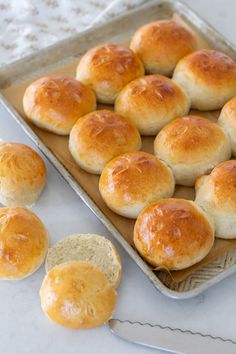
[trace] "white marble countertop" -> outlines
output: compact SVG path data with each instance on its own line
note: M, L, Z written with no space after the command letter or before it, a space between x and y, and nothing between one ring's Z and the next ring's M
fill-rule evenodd
M44 269L42 266L39 271L27 279L17 282L0 282L0 353L9 354L73 354L100 354L153 353L158 351L141 347L127 343L113 336L105 326L93 330L81 331L65 329L49 321L44 315L41 309L38 293L44 274ZM122 319L136 320L183 328L218 335L236 340L236 308L235 304L236 282L236 274L207 291L203 294L191 300L179 301L168 299L156 291L143 274L123 250L117 245L122 258L123 268L123 274L115 316ZM112 240L109 233L76 195L53 167L47 162L48 174L47 185L38 203L33 209L43 221L49 230L52 244L64 236L78 232L94 232L105 235ZM236 0L188 0L187 2L229 39L236 44L236 24L235 20L236 6ZM34 146L30 140L4 109L0 106L0 139L21 142Z

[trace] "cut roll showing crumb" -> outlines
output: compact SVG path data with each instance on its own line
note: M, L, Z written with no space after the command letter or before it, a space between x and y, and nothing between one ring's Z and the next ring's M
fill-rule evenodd
M102 236L94 234L74 234L63 239L56 243L53 247L49 248L45 265L47 272L57 265L69 261L76 261L87 262L96 265L105 275L112 287L117 288L120 282L122 267L120 257L114 245L109 240Z

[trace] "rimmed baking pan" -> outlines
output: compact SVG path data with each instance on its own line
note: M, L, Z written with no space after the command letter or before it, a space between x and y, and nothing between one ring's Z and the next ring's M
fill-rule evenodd
M166 296L178 299L186 299L197 295L236 271L236 241L217 241L216 247L208 259L203 263L183 274L175 274L171 276L167 273L154 271L138 254L132 244L132 231L134 222L116 215L107 208L101 199L98 190L98 177L87 173L79 169L75 164L67 149L68 137L59 136L43 131L29 123L24 115L22 104L22 99L25 88L32 80L47 73L59 73L74 76L76 65L80 56L84 54L88 49L101 43L110 42L118 43L128 41L134 31L143 24L159 19L170 18L176 16L192 28L206 45L221 50L236 60L236 48L195 13L185 5L177 1L152 1L123 16L118 17L108 22L66 39L36 53L7 65L0 67L0 88L1 92L0 101L8 111L11 117L17 121L28 135L57 169L73 189L106 227L142 270L157 289ZM179 197L194 198L194 192L192 188L177 187L175 195ZM143 149L150 151L151 138L143 138ZM204 113L208 118L215 120L220 112Z

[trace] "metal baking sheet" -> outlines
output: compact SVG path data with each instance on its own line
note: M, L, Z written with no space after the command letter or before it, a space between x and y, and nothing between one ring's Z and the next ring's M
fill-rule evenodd
M185 5L177 1L152 1L126 15L117 18L102 25L97 26L87 31L57 43L32 55L8 65L0 67L0 90L22 81L44 74L71 62L80 56L88 49L100 43L109 42L120 42L130 37L136 28L144 24L157 19L170 18L175 13L192 26L215 48L225 52L236 61L236 50L230 42L225 39L216 31L202 19ZM47 148L27 123L17 112L11 105L3 95L0 95L0 101L10 114L21 126L27 134L42 151L85 203L94 213L107 228L142 270L157 289L166 296L178 299L184 299L196 296L214 284L225 278L236 271L236 251L231 251L227 253L222 257L211 262L200 269L181 283L175 283L169 279L164 275L160 276L149 267L132 247L123 237L78 183L71 175L51 151Z

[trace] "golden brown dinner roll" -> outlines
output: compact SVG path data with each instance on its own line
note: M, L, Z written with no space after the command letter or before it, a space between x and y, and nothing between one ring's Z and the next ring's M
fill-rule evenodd
M200 110L205 111L219 109L231 98L236 95L236 63L224 53L218 51L205 49L202 49L187 56L180 60L175 69L173 77L174 81L180 85L185 89L191 100L191 107Z
M202 207L208 214L212 216L215 222L216 230L216 237L224 238L227 239L236 238L236 166L236 160L231 160L220 163L213 169L210 175L201 176L197 181L196 186L196 203Z
M131 152L119 156L108 163L102 172L99 183L99 188L101 195L108 207L116 213L129 218L136 218L143 208L152 202L161 198L172 196L175 185L173 175L171 171L164 163L154 156L145 152Z
M186 115L189 111L190 105L190 101L188 97L182 89L170 79L160 75L148 75L135 80L128 84L119 94L115 102L115 111L128 118L136 125L142 135L154 135L166 124L178 116Z
M81 58L77 68L76 78L86 85L88 85L95 91L98 101L102 103L113 104L117 95L126 84L138 77L144 75L144 67L139 57L128 48L120 45L112 44L104 44L90 50Z
M29 120L39 127L60 135L68 135L75 122L82 116L96 109L96 99L95 95L91 89L73 78L56 75L51 75L39 79L31 83L26 90L23 99L23 104L25 113Z
M18 280L28 276L37 270L44 260L48 247L48 233L40 219L32 212L24 208L15 207L17 208L0 208L0 280Z
M41 157L31 148L23 144L17 143L0 143L0 203L7 206L23 206L32 205L38 198L45 184L46 178L46 167Z
M70 261L56 266L47 273L44 279L40 290L41 304L44 313L53 321L63 326L71 328L80 329L92 328L103 324L110 318L114 309L116 302L116 292L110 285L104 274L94 265L87 263L82 263L78 261Z
M219 163L230 158L231 154L231 151L229 139L225 132L216 124L202 117L191 115L176 119L164 127L157 136L154 142L154 149L155 155L168 164L171 168L175 177L176 183L181 185L190 186L194 185L196 178L204 173L208 173Z
M225 104L221 112L220 116L218 120L219 125L226 131L229 137L231 143L231 147L233 155L234 156L236 156L236 96L233 98Z
M121 154L126 152L139 150L141 146L141 137L135 125L122 116L109 110L100 110L88 114L77 121L70 134L69 147L71 153L75 160L81 168L91 173L100 174L107 163L113 158Z
M99 268L104 273L112 287L117 288L120 282L122 268L120 256L112 242L102 236L94 234L74 234L58 241L53 247L49 248L45 264L46 270L47 272L55 266L69 261L79 261L93 264Z
M161 20L155 22L149 23L138 29L131 40L130 48L138 55L144 64L145 68L148 73L156 73L170 76L179 60L186 55L197 49L197 43L193 35L184 27L175 21L173 20Z
M191 266L199 262L208 254L212 247L214 242L214 225L204 212L190 200L174 199L162 199L146 207L139 215L135 224L134 233L134 243L138 251L149 263L155 267L164 268L171 270L180 270Z

